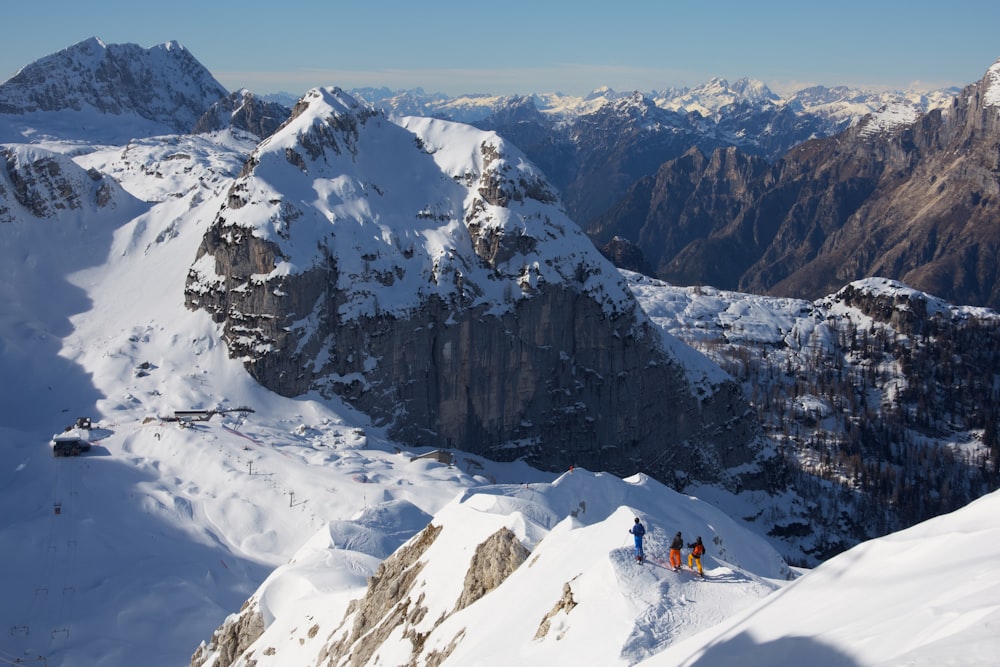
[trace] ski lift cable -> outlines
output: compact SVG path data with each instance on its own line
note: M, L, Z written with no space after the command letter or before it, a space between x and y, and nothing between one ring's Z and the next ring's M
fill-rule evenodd
M0 665L17 665L22 667L35 663L40 663L43 667L48 664L46 658L42 656L34 656L36 657L26 659L21 657L8 654L0 651Z
M58 593L58 610L54 618L53 630L50 632L53 649L57 640L67 638L69 633L69 625L67 617L67 600L75 595L77 575L77 535L81 513L80 480L82 475L81 470L84 464L81 458L69 462L69 469L67 475L69 500L68 514L62 517L61 525L66 529L62 531L63 540L60 571L62 575L62 585Z
M46 624L49 614L50 594L54 577L54 567L58 558L60 523L62 519L62 506L65 471L64 461L57 460L52 463L56 466L51 498L52 508L49 514L43 545L43 554L40 568L36 570L33 580L34 585L30 592L30 601L21 607L26 610L22 625L11 627L11 634L16 637L30 637L32 627L36 629Z

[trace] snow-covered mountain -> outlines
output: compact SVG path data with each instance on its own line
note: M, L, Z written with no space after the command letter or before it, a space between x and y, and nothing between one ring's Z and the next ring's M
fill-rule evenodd
M719 117L725 108L740 105L790 107L800 112L825 116L838 125L845 122L850 124L888 104L907 102L925 111L947 105L959 90L952 88L926 92L898 91L870 91L842 86L812 86L781 95L770 90L763 82L745 77L731 83L725 79L714 78L698 86L646 91L616 91L608 87L601 87L584 96L577 96L558 93L525 92L540 112L563 123L571 124L580 116L587 115L616 100L633 96L637 93L654 101L659 108L686 113L697 113L707 118ZM383 88L351 89L351 94L396 114L438 117L475 124L522 97L485 94L454 96L426 92L422 89L399 91Z
M860 541L902 529L938 514L954 510L996 488L1000 447L993 407L997 399L996 369L1000 363L1000 315L990 309L954 305L884 277L859 280L817 301L762 296L703 287L675 287L640 274L628 273L631 287L653 320L682 340L703 352L740 380L766 432L792 462L791 486L808 499L807 521L789 517L772 534L785 533L805 552L822 561ZM692 493L708 498L707 489L691 489Z
M251 133L260 139L268 137L288 119L291 113L291 107L275 102L262 99L245 89L232 93L228 96L214 103L199 119L191 129L192 133L202 133L216 131L231 127Z
M522 460L502 463L453 448L437 451L397 436L337 395L310 391L290 398L264 388L231 356L225 331L206 311L187 309L184 290L206 238L237 246L240 233L275 243L287 263L248 274L234 294L251 293L273 276L292 275L318 254L324 213L348 220L361 253L337 255L355 273L344 305L410 298L408 265L363 255L374 246L419 256L416 238L473 244L443 217L442 201L465 213L466 197L489 202L475 211L481 230L541 231L538 244L561 241L551 253L538 256L537 274L552 283L569 254L584 269L576 299L604 294L610 306L629 304L691 374L716 379L720 370L663 332L720 330L778 336L774 345L807 356L785 325L809 320L825 306L751 298L621 279L577 245L578 231L567 218L525 195L541 193L544 180L521 154L486 131L427 119L393 120L326 88L312 93L291 123L265 141L235 123L201 134L156 134L172 121L91 109L93 136L60 134L83 117L74 109L3 114L0 125L19 128L3 146L0 176L0 266L4 304L0 312L0 540L5 558L0 573L0 663L63 666L178 665L194 659L203 664L325 664L381 656L381 665L421 655L419 664L591 663L722 664L739 650L742 664L767 664L808 651L813 665L932 663L949 644L964 647L948 658L957 664L981 664L1000 649L995 632L995 494L949 517L860 547L797 580L780 555L797 543L764 532L778 524L793 533L815 508L797 494L744 489L699 483L680 494L642 474L623 479L581 466L561 474L533 469ZM706 538L706 581L663 569L664 544L675 531ZM74 458L53 458L50 438L82 417L92 420L90 453ZM531 254L499 233L477 250L491 255L502 278L505 258ZM647 564L631 561L627 529L636 515L647 523ZM878 328L861 303L830 297L840 317ZM465 276L485 294L498 286L446 253ZM896 626L885 625L882 606L865 607L872 593L890 603ZM797 620L777 623L768 613L772 602ZM962 569L940 565L957 543ZM452 283L423 286L427 293L455 294ZM116 124L138 130L127 138L104 132ZM722 425L706 448L735 436ZM177 414L196 409L208 421L188 421ZM684 308L656 309L683 294ZM315 113L342 103L353 113ZM413 204L415 187L436 196ZM803 412L823 407L800 395ZM414 169L395 174L393 157ZM273 216L293 205L303 216ZM382 289L369 281L384 267ZM407 230L415 244L394 244ZM680 471L673 459L654 463ZM406 205L381 208L383 198Z
M97 143L122 144L134 137L190 132L205 110L229 92L178 42L169 42L146 49L134 44L106 44L98 38L91 38L27 65L0 86L0 140L14 142L36 142L51 138Z
M656 667L730 665L753 667L805 664L827 667L902 665L932 667L943 664L974 667L996 664L998 652L997 640L1000 617L996 603L1000 587L994 565L1000 555L1000 537L995 519L1000 506L1000 494L995 492L958 511L859 546L831 560L751 608L738 613L716 628L674 645L641 664Z
M655 170L629 184L627 193L585 227L601 247L618 235L628 241L662 279L679 284L703 284L747 292L816 299L839 290L847 282L874 276L893 278L956 303L1000 308L996 269L998 240L996 196L999 187L996 156L1000 138L1000 115L990 101L995 86L989 69L982 79L964 88L946 108L924 113L910 103L888 104L839 134L800 142L773 163L751 155L738 143L706 153L700 147L656 166ZM756 142L788 133L744 124Z
M556 193L526 156L497 135L454 122L408 117L395 121L333 87L309 91L287 123L255 148L206 234L186 283L187 302L222 324L227 348L263 386L289 397L313 392L344 398L399 438L415 443L452 447L503 460L522 458L544 469L561 470L574 464L630 475L640 470L681 487L686 479L709 481L733 488L763 488L779 466L770 447L754 437L755 423L729 377L650 324L620 275L562 210Z

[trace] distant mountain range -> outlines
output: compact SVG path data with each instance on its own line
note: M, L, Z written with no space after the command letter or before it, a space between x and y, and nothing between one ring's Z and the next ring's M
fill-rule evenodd
M603 87L584 97L553 94L497 97L482 95L452 98L416 90L398 93L385 89L359 89L351 92L395 115L418 115L452 119L497 131L523 149L561 190L569 215L583 225L621 198L632 183L694 147L707 154L720 147L737 147L743 152L772 161L806 140L838 134L867 115L888 107L906 107L919 114L948 105L959 90L949 89L929 93L875 92L839 87L810 86L783 98L758 81L743 79L732 83L717 77L698 87L622 93Z
M831 293L847 282L874 275L896 279L956 303L1000 307L996 271L999 236L992 221L998 214L997 146L999 63L990 67L980 82L927 95L864 92L842 88L811 87L782 98L758 82L713 80L698 88L623 94L604 89L584 98L555 95L493 98L484 96L451 99L412 91L396 95L384 90L361 90L359 94L397 114L419 113L462 120L495 131L519 146L542 169L559 192L568 212L618 266L645 272L678 284L707 284L722 288L812 299Z
M1000 256L1000 232L995 223L1000 210L1000 181L997 155L1000 148L1000 61L980 81L965 88L948 106L922 113L906 105L893 105L868 115L841 133L799 144L771 163L735 147L718 149L708 156L693 150L658 167L656 172L633 183L624 199L589 223L588 229L599 245L621 236L639 248L656 275L680 284L706 284L755 293L814 298L833 292L846 282L874 275L892 278L955 303L1000 307L997 267Z

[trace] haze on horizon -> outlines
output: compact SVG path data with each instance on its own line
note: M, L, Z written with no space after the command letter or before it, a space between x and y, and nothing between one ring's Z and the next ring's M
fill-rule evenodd
M817 84L882 89L932 90L975 82L1000 55L994 27L1000 23L1000 4L961 0L944 5L924 1L872 3L848 0L835 7L779 0L761 6L727 0L707 6L690 3L682 6L639 0L626 6L567 8L514 0L500 7L441 0L429 6L391 0L377 5L355 3L333 6L313 0L285 3L279 13L261 1L205 3L185 0L153 5L107 0L95 6L62 0L43 3L18 3L5 7L6 24L25 28L8 32L0 57L0 79L6 80L27 64L92 36L109 43L135 43L145 47L173 40L183 45L230 90L245 88L264 94L284 91L297 94L316 86L415 88L448 94L559 92L582 95L604 85L622 91L698 85L714 77L759 79L779 93Z

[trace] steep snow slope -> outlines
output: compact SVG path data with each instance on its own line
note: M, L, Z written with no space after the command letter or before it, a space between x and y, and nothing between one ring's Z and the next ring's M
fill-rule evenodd
M72 331L71 315L87 310L93 305L86 291L70 281L75 272L104 264L111 238L117 228L149 207L123 190L112 178L84 170L65 156L32 146L12 146L0 149L0 225L0 297L3 305L0 321L0 367L5 381L0 382L0 402L4 407L4 426L30 429L39 409L58 415L56 406L91 399L82 370L57 355L63 338Z
M979 666L996 664L1000 649L1000 570L1000 529L995 520L1000 507L1000 493L994 492L949 515L938 517L904 531L862 544L825 563L797 581L716 629L673 646L642 664L651 667L738 664L747 667L762 667L781 664L808 664L816 667L937 666Z

